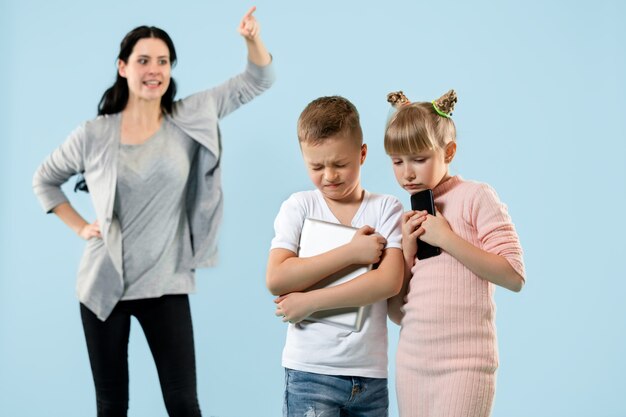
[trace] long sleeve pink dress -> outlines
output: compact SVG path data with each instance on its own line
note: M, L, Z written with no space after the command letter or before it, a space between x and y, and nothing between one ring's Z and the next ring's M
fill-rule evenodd
M396 382L400 417L489 417L493 403L498 356L495 323L494 284L480 278L443 250L439 256L415 261L405 305L396 360L397 370ZM489 185L465 180L455 175L433 190L436 205L457 235L481 249L504 257L521 276L525 277L521 245L507 209Z

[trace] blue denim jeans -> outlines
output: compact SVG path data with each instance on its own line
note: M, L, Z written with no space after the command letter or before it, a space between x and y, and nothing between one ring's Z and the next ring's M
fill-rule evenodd
M282 417L388 417L388 403L387 378L374 378L326 375L299 371L286 368L285 380L286 384Z

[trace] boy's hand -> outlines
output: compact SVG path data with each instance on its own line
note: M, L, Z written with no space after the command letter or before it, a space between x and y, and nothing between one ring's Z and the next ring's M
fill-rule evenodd
M315 311L311 301L311 297L304 293L294 292L276 298L274 301L277 305L275 313L276 316L281 317L283 322L298 323L310 315Z
M241 21L238 28L238 32L247 40L253 41L259 36L260 30L260 26L258 22L253 15L256 9L253 5L244 16Z
M454 233L446 219L437 209L436 211L436 216L427 215L425 220L421 224L419 237L422 241L441 248L445 248L445 243L450 233Z
M375 229L366 225L357 230L350 243L354 259L353 264L364 265L374 264L379 262L383 251L387 241L382 235L375 233Z

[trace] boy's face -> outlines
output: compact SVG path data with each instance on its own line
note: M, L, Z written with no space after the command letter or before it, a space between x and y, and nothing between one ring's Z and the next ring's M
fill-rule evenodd
M367 153L367 146L356 143L353 139L342 136L334 136L326 139L320 144L313 145L306 142L300 143L303 157L310 179L326 198L333 200L347 203L361 198L360 173L360 168L364 161Z

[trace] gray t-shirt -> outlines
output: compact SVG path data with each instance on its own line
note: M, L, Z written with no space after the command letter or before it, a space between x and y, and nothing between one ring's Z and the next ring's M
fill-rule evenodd
M199 145L164 117L161 128L143 144L137 145L120 144L114 212L121 226L124 277L124 293L121 300L159 297L165 294L181 294L195 291L194 270L182 267L183 259L190 259L192 252L186 206L186 189L191 163Z

